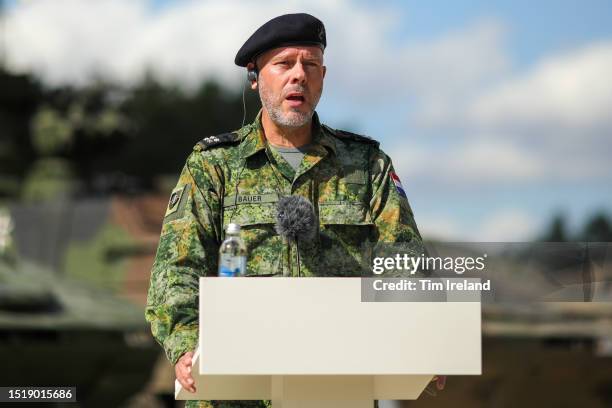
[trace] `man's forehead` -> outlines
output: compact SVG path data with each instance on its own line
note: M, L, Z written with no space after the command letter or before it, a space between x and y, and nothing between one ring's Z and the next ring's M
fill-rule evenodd
M316 59L322 59L323 55L323 52L319 46L312 46L290 45L292 46L287 46L275 48L267 51L261 54L257 59L259 61L267 61L279 57L294 57L298 55L305 57Z

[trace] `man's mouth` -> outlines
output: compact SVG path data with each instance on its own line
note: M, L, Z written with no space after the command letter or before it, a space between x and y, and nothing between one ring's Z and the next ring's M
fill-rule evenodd
M292 106L298 106L305 102L305 98L303 94L298 92L292 92L286 95L285 99L290 102L288 103Z

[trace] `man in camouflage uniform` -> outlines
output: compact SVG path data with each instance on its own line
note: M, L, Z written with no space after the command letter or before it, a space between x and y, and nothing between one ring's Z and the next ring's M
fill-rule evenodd
M247 274L261 276L297 276L299 269L301 276L361 276L364 243L409 243L420 255L422 243L407 199L389 158L373 139L321 125L314 110L320 97L326 68L323 64L323 50L326 44L324 27L317 18L303 14L279 16L265 24L246 42L236 57L236 63L249 69L252 89L259 89L263 107L253 123L233 132L205 138L196 144L183 169L166 211L158 250L152 272L145 318L151 322L153 334L165 350L182 385L188 390L195 391L190 371L198 334L198 277L217 275L218 249L224 237L225 227L230 223L239 223L248 251ZM299 244L299 258L296 245L286 243L275 231L276 204L281 196L300 195L312 202L319 223L318 234L313 241ZM186 406L266 406L264 402L190 402ZM300 162L292 167L281 148L304 148Z

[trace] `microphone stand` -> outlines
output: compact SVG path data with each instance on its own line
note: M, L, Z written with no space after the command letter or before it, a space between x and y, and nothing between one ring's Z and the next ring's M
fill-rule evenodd
M296 246L297 258L298 276L299 278L301 275L301 266L299 246L299 241L296 237Z

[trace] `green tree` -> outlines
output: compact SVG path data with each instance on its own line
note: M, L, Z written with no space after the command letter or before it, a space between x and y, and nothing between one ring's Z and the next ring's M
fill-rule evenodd
M540 240L547 242L565 242L569 240L567 230L565 216L559 213L554 216L549 226L544 234Z
M42 95L41 85L30 75L19 75L10 73L0 68L0 128L0 197L12 197L18 194L21 183L29 167L35 158L36 154L29 137L29 131L30 119L36 110Z
M23 198L30 200L49 199L74 196L77 192L87 193L95 173L92 168L96 158L102 156L108 148L118 146L127 135L128 121L121 114L108 96L112 88L105 85L97 84L87 88L76 90L68 88L54 90L42 101L30 124L30 140L37 154L37 159L30 168L22 193Z
M128 141L121 150L106 159L99 171L109 172L113 169L143 181L147 187L153 187L158 176L178 173L193 146L204 137L237 129L242 125L243 110L241 93L229 91L213 81L204 82L197 91L190 93L184 91L177 87L162 85L150 76L137 86L126 99L122 105L122 112L132 121L134 128ZM252 119L259 108L259 100L255 93L247 91L245 95L247 102L247 120Z
M596 242L612 242L612 226L606 214L602 212L600 212L593 215L585 224L581 238L583 241Z
M44 88L33 77L0 71L0 153L0 196L14 197L18 195L30 199L44 199L119 192L139 192L157 188L159 180L165 176L175 177L195 143L205 137L237 129L241 126L243 115L243 94L223 87L214 81L206 81L195 91L186 91L177 86L162 84L150 75L132 88L119 88L102 81L80 88L66 87ZM260 106L257 94L249 90L244 93L247 108L246 121L252 120Z

